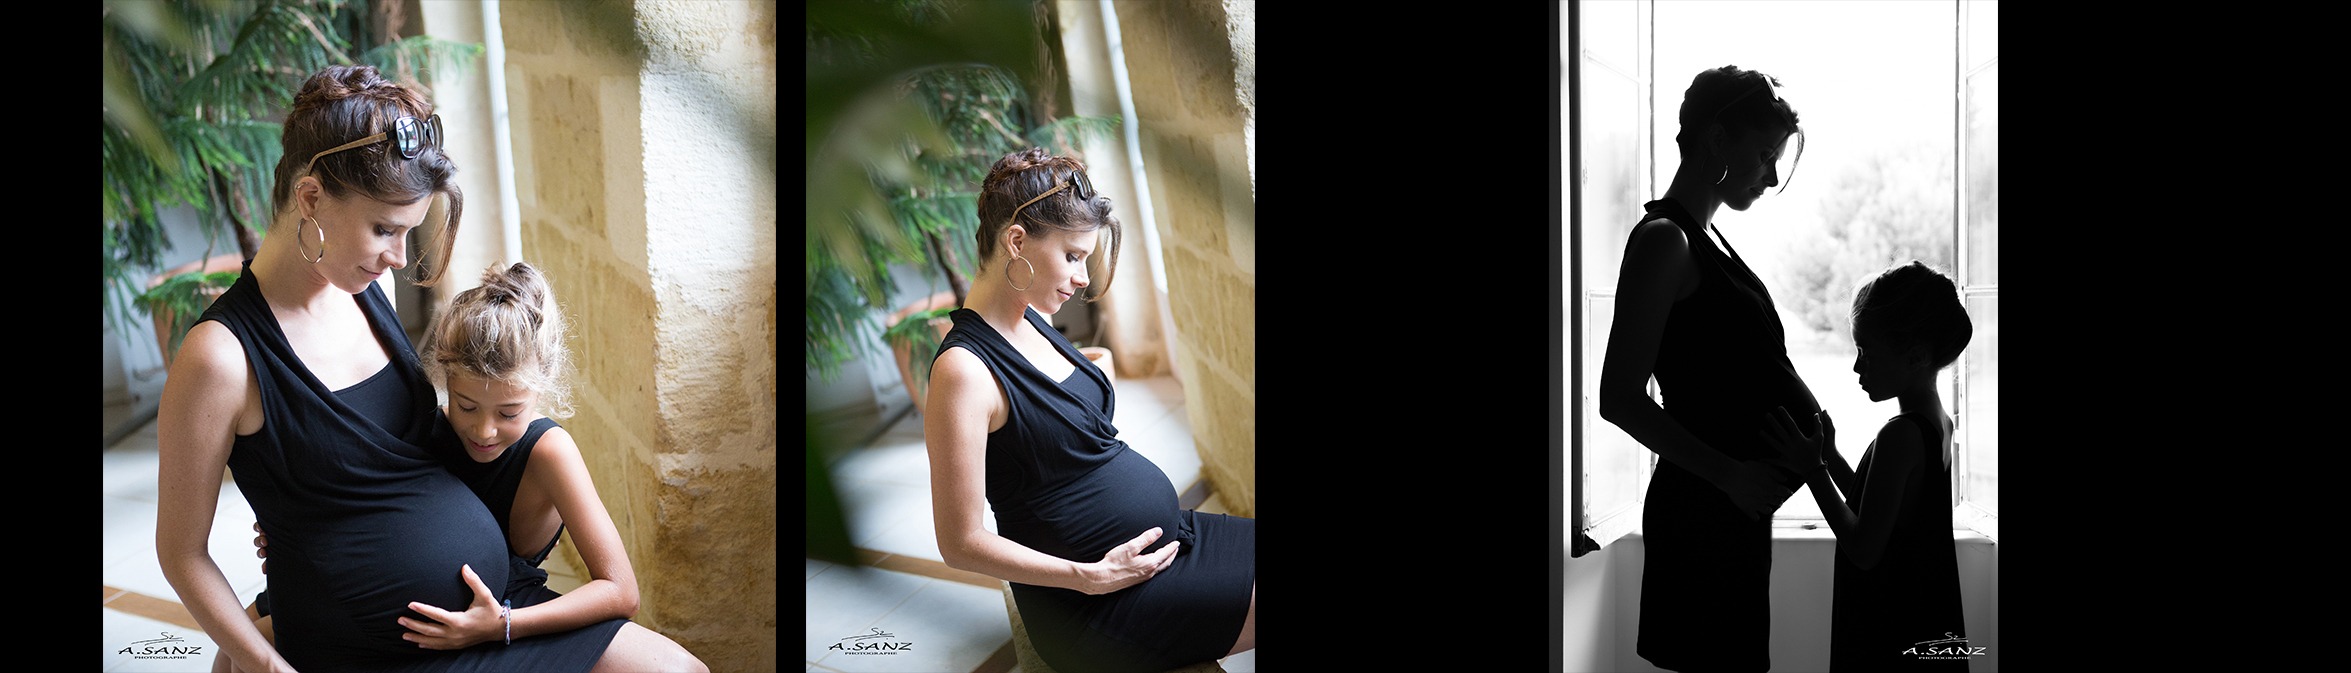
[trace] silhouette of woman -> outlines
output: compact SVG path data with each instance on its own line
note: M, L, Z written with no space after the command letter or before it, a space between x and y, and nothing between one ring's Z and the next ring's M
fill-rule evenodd
M1764 414L1782 406L1808 422L1820 408L1786 355L1782 327L1767 290L1712 222L1721 205L1743 212L1783 179L1779 159L1801 153L1801 133L1794 110L1776 92L1777 81L1759 72L1727 66L1699 73L1679 109L1681 163L1663 198L1644 204L1647 212L1628 238L1618 287L1617 306L1600 380L1600 415L1660 456L1646 496L1642 526L1645 549L1637 652L1656 666L1679 671L1768 670L1768 585L1771 556L1770 514L1792 494L1813 462L1784 455L1761 439ZM1652 376L1664 395L1663 407L1645 393Z

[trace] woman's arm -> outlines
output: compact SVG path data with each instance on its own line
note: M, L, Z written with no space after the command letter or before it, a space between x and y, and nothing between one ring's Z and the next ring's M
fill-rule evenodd
M208 541L227 460L236 434L257 430L260 423L247 412L258 407L258 391L238 340L220 323L207 321L196 324L185 337L163 389L157 421L159 460L157 551L162 572L190 613L239 668L246 671L293 671L246 615L218 564L209 556Z
M984 527L986 435L1002 401L993 378L978 357L961 348L949 348L934 362L924 416L932 483L935 532L943 559L949 566L1023 584L1064 588L1091 594L1107 593L1140 583L1171 563L1180 544L1174 542L1149 555L1137 554L1165 532L1155 528L1111 551L1102 562L1078 563L1040 552L991 532Z
M638 606L638 592L632 569L614 523L598 497L575 441L559 426L542 434L529 457L521 484L522 490L548 493L581 554L592 579L571 591L540 605L514 609L502 619L495 596L472 575L465 578L476 590L476 600L463 611L455 612L419 603L409 606L437 623L402 621L414 632L403 637L431 649L459 649L481 643L504 643L510 634L514 639L573 630L610 619L633 617Z
M1902 517L1918 514L1901 511L1905 492L1922 473L1924 450L1921 436L1909 422L1890 422L1880 430L1875 443L1870 473L1859 475L1862 485L1859 514L1835 495L1837 486L1823 469L1810 478L1816 500L1839 540L1838 551L1863 570L1874 569L1882 558L1897 521Z
M1724 490L1744 509L1759 515L1770 513L1793 492L1793 487L1780 485L1776 471L1760 461L1737 461L1708 445L1677 422L1645 394L1674 302L1697 278L1686 237L1670 220L1653 220L1635 227L1620 272L1615 313L1601 374L1599 396L1600 415L1652 451Z

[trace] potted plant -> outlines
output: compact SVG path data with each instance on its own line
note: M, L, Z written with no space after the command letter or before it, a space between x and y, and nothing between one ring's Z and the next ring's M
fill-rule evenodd
M148 291L133 299L134 306L152 315L158 345L168 369L184 336L204 310L241 276L243 257L235 254L223 254L170 269L156 275L151 279Z
M399 12L375 13L372 3L273 3L109 2L102 7L103 302L107 321L119 329L131 329L134 311L149 311L160 326L157 340L168 358L189 321L224 287L222 257L231 282L239 260L251 257L270 221L270 195L281 150L279 119L305 78L331 63L366 63L411 82L439 68L466 66L484 47L423 37L399 38ZM191 206L206 226L207 248L202 259L157 276L152 270L166 266L165 251L172 248L159 213L176 206ZM215 255L212 251L224 233L235 239L237 255ZM186 272L213 272L211 276L185 277Z
M817 156L810 177L812 202L826 196L846 200L833 205L846 215L811 218L807 361L825 377L833 376L839 363L864 355L873 344L887 344L917 412L925 405L930 357L950 325L944 315L963 305L969 290L964 261L976 259L976 189L994 163L1008 153L1039 145L1068 153L1068 141L1080 135L1114 130L1116 118L1076 116L1054 119L1051 94L1035 92L1007 67L980 62L916 68L891 79L891 98L865 101L862 119L896 120L896 125L845 134L870 139L868 145L841 144L838 156ZM947 288L898 307L885 303L898 289L889 272L893 263L934 267ZM945 6L916 2L899 18L909 30L937 29L945 23L923 18ZM811 45L821 46L871 44L822 31L812 18ZM867 319L882 314L881 339L865 336ZM841 46L841 51L877 59L869 47ZM974 6L976 21L985 21L990 8ZM836 168L842 164L856 167L845 175ZM812 48L812 61L828 60Z

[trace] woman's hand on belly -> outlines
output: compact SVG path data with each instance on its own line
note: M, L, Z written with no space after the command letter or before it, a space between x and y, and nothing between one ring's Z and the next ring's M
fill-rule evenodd
M1112 549L1101 561L1081 566L1088 583L1080 590L1091 595L1109 594L1142 583L1170 565L1180 546L1180 541L1172 542L1151 554L1140 554L1141 550L1147 548L1163 534L1162 528L1154 527L1135 538Z
M461 566L461 576L474 593L472 603L462 612L452 612L421 603L412 602L407 607L433 620L428 622L405 617L398 618L399 623L411 632L401 635L404 640L417 643L426 649L455 650L494 640L504 640L505 620L500 616L498 598L468 566Z

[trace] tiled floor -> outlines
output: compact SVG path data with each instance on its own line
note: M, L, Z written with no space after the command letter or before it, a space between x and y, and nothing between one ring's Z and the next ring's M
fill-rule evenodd
M101 670L113 673L208 672L219 649L188 613L161 572L155 546L158 471L157 438L152 420L103 451L102 558L104 657ZM210 535L210 552L242 603L248 603L266 587L259 558L255 557L252 510L234 482L225 478ZM543 566L550 571L549 588L568 593L583 583L560 551ZM119 653L127 647L139 652L152 648L185 648L200 654L139 656ZM110 408L104 416L111 420L128 415Z
M1011 650L1009 620L997 580L945 567L937 548L930 509L928 464L918 415L907 414L866 447L848 452L832 464L834 482L849 513L850 536L868 565L863 568L807 559L805 670L809 672L869 673L894 672L982 673L1019 672ZM1200 463L1189 428L1180 387L1170 378L1116 380L1118 436L1165 471L1180 494L1199 482ZM914 645L902 653L857 657L829 648L835 642L878 629L890 634L891 640ZM1230 673L1255 673L1255 650L1222 660L1222 667ZM1197 509L1209 512L1223 511L1213 494Z

